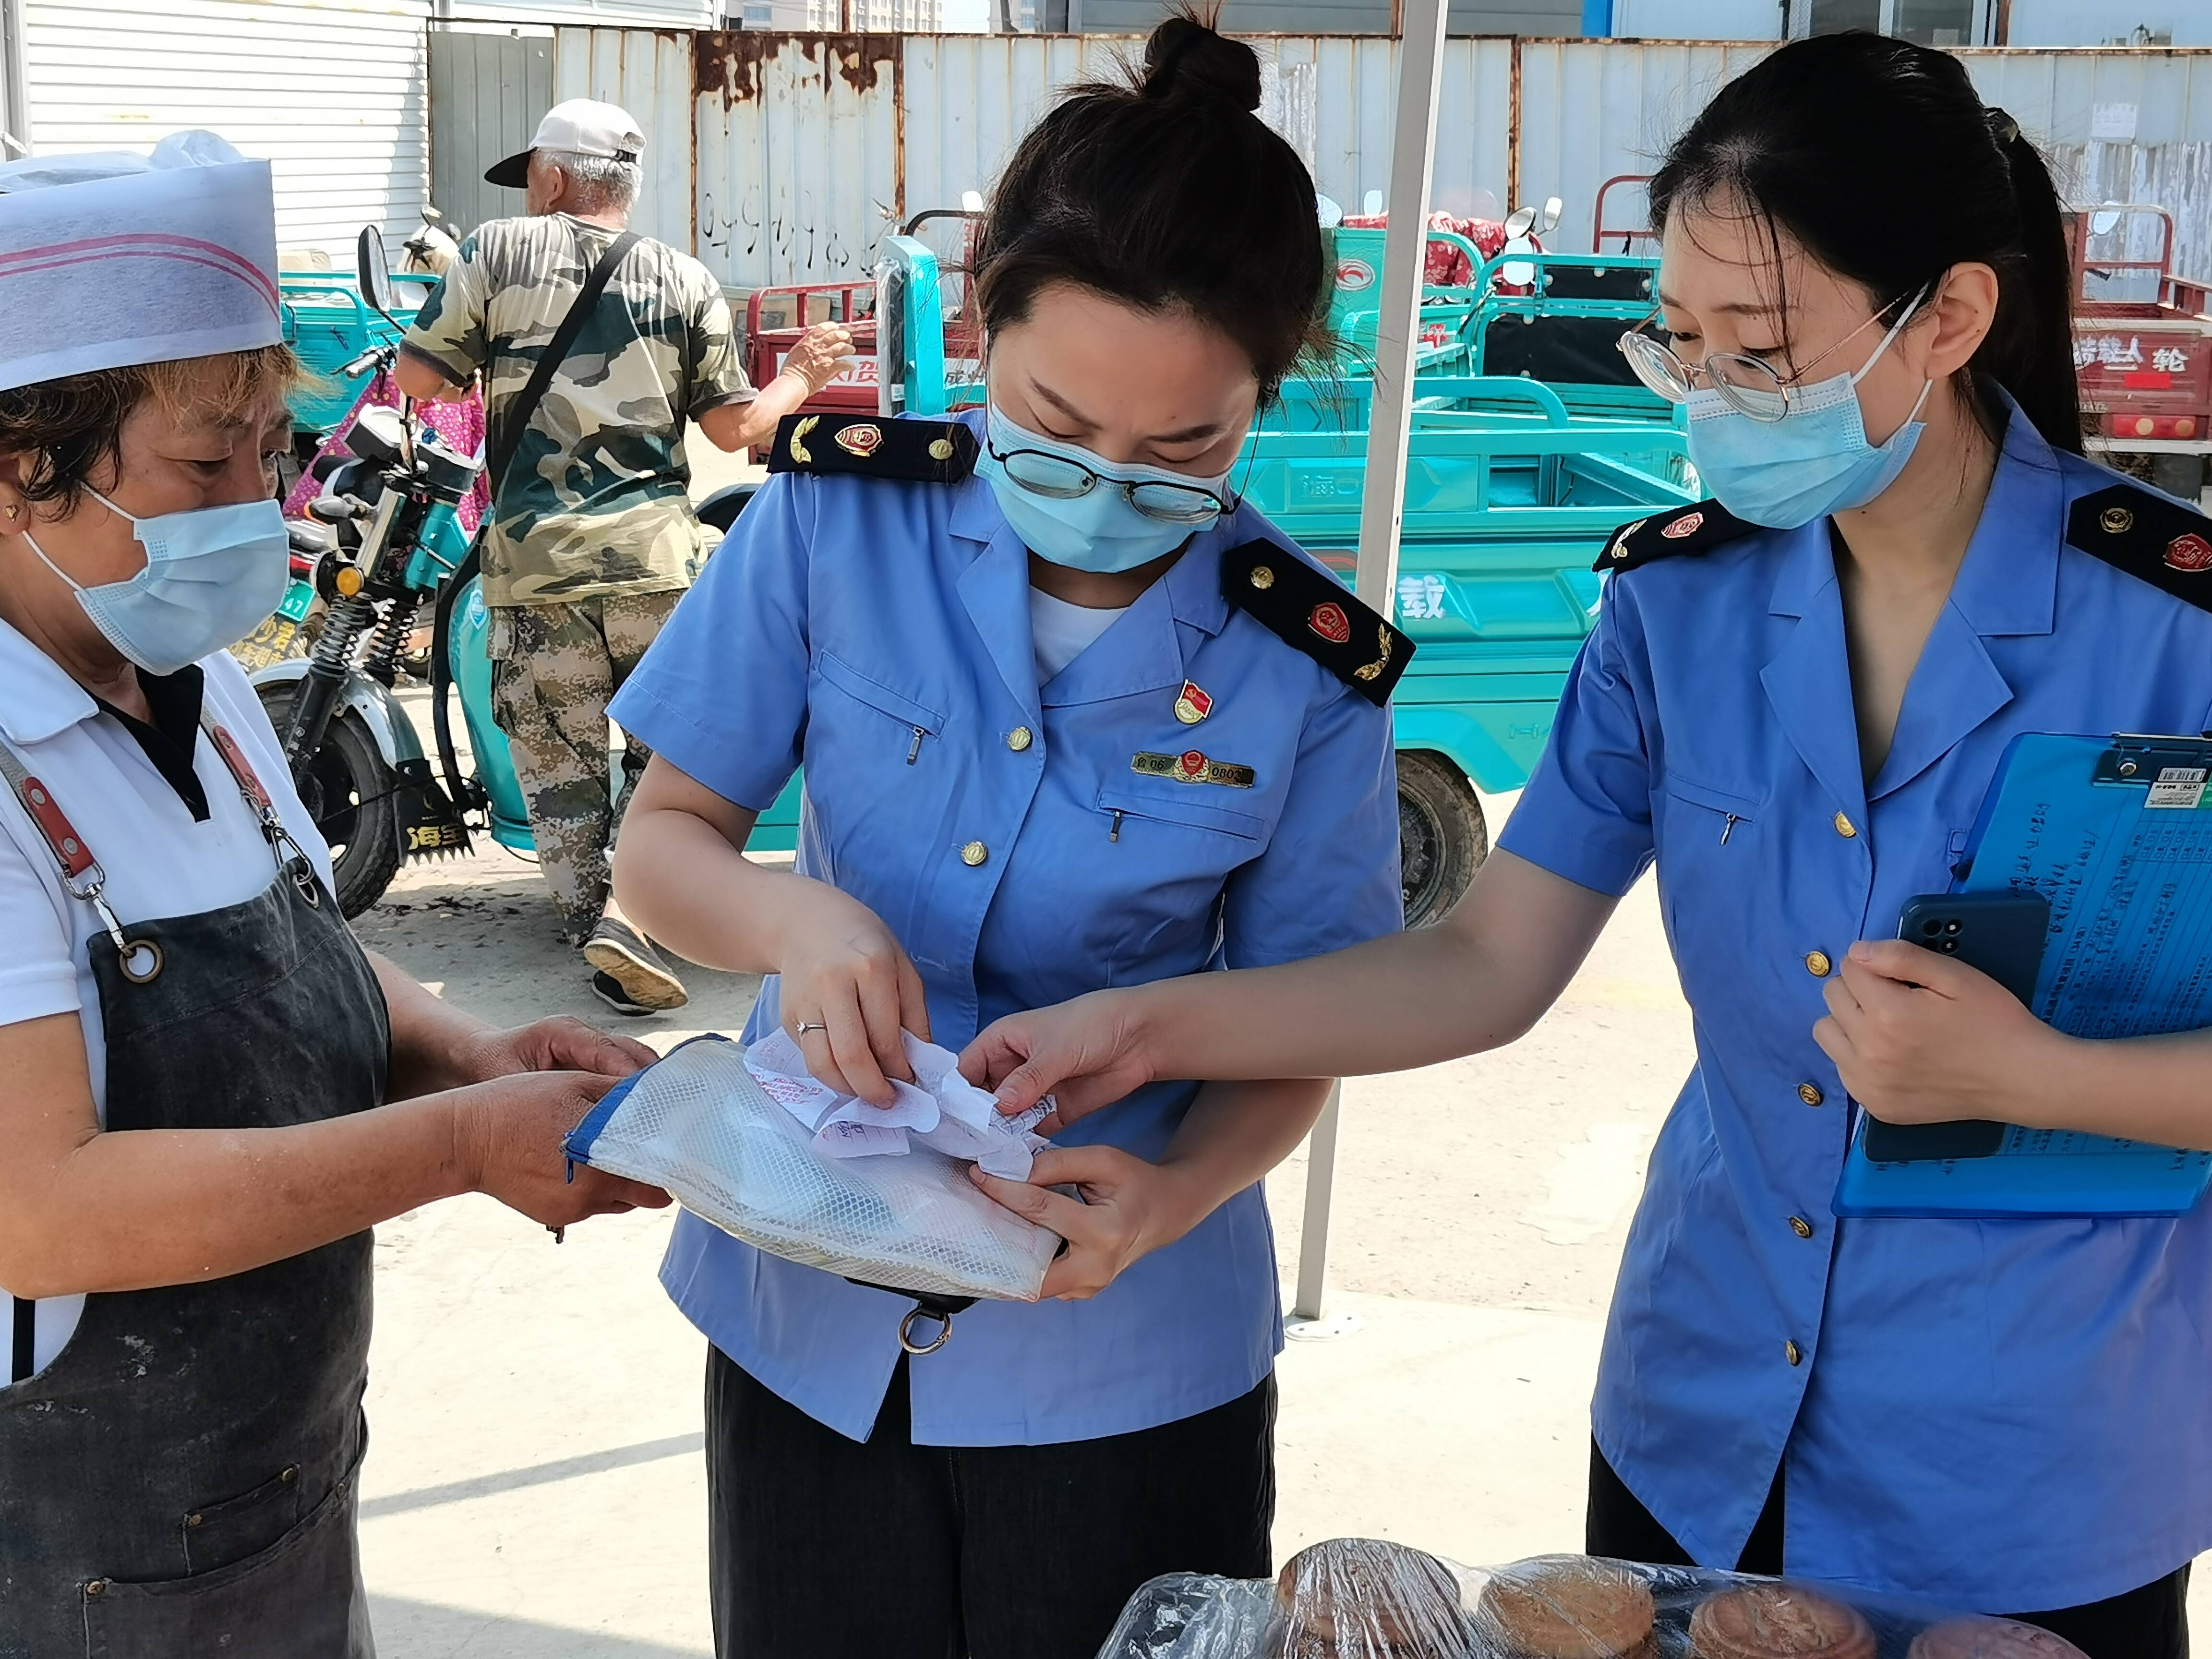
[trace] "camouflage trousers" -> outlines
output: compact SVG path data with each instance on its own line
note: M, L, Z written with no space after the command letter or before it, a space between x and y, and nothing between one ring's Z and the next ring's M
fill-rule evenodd
M511 755L527 805L541 869L569 932L578 943L602 919L609 892L609 854L624 809L651 754L643 744L625 733L623 784L618 798L611 790L608 705L664 625L683 592L669 591L641 594L616 594L561 603L495 607L490 611L489 653L493 659L492 700L495 720L509 740Z

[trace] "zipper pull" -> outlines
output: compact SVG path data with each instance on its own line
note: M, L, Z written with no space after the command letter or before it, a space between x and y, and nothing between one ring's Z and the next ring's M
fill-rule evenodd
M905 763L908 767L915 764L923 742L928 734L926 729L917 725L912 727L913 739Z
M1109 832L1109 842L1118 842L1124 812L1118 808L1112 811Z
M1729 813L1726 817L1723 829L1719 843L1723 846L1727 844L1735 825L1740 819L1739 814Z

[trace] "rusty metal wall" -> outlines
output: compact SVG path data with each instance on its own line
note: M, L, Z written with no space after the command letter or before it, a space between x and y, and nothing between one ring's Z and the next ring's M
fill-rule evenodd
M1020 135L1059 88L1113 71L1134 37L720 33L562 28L556 46L556 88L620 100L646 124L654 149L645 227L696 251L732 288L864 276L883 235L904 216L988 188ZM1772 48L1771 42L1524 40L1457 37L1447 45L1436 171L1436 204L1460 215L1486 214L1556 193L1565 205L1556 247L1588 248L1598 186L1613 174L1643 173L1716 88ZM2212 276L2212 51L1969 51L1961 54L1987 97L2008 107L2050 153L2074 198L2154 200L2177 214L2181 268ZM1322 191L1356 213L1365 191L1385 185L1396 46L1382 36L1249 36L1263 64L1263 114L1309 161Z

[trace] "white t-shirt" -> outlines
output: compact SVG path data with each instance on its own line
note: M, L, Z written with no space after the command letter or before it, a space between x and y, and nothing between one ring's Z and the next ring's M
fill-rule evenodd
M0 622L0 733L30 774L40 780L102 866L107 901L122 922L190 915L246 901L277 873L274 856L227 765L204 735L196 744L193 765L210 811L199 823L129 732L99 711L91 696L19 633ZM55 858L12 790L0 785L0 1026L73 1012L82 1024L93 1099L105 1118L105 1048L98 993L90 968L89 939L104 928L93 906L67 896ZM204 659L204 710L235 738L295 837L330 884L328 850L292 787L279 744L242 670L226 653ZM82 1297L41 1299L35 1312L34 1364L46 1366L76 1326ZM9 1382L6 1333L12 1331L13 1300L0 1291L0 1388Z
M1044 686L1125 614L1127 608L1094 608L1078 605L1048 594L1032 586L1030 592L1034 656L1038 686Z

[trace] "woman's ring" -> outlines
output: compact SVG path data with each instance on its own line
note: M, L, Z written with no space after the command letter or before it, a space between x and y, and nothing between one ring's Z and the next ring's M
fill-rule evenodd
M809 1030L824 1030L828 1029L825 1023L801 1021L795 1026L795 1036L801 1039Z

